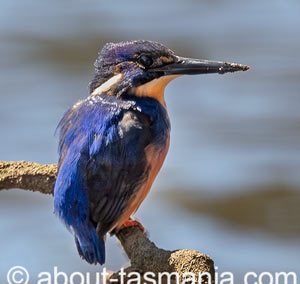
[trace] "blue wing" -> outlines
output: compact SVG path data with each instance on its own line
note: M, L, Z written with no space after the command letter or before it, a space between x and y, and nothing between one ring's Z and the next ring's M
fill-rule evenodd
M118 101L114 98L91 97L77 104L66 113L59 126L60 133L59 156L60 154L58 177L55 185L54 202L55 211L74 234L79 254L90 263L98 263L103 264L105 260L104 237L107 232L113 228L132 197L147 178L149 167L146 160L144 150L151 140L150 122L147 116L136 110L131 102Z

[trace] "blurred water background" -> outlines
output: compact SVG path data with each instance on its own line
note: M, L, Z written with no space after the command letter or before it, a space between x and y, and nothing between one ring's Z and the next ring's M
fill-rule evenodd
M183 77L171 83L165 93L172 123L171 148L164 167L148 197L136 215L149 231L150 237L157 245L166 249L191 248L210 254L218 267L218 271L232 271L237 278L247 271L296 271L300 278L300 154L300 55L300 2L293 0L239 1L235 0L137 1L65 1L1 0L0 19L0 160L28 160L51 164L57 161L55 128L64 111L77 100L87 95L87 84L93 73L93 63L99 50L105 42L144 38L162 42L183 56L239 62L252 66L250 72L225 75L212 75L193 77ZM54 265L67 272L80 271L99 271L99 267L90 266L78 257L72 237L52 214L52 198L17 190L1 193L0 202L0 281L4 284L6 270L15 265L24 265L34 275L41 271L52 271ZM107 269L115 270L128 262L115 238L108 238Z

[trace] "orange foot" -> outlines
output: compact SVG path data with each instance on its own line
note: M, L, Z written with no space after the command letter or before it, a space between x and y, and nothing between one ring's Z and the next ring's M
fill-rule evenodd
M145 233L145 229L141 223L139 221L135 220L134 220L130 218L126 221L120 226L114 230L115 235L116 234L118 233L123 229L131 227L137 227L144 233Z

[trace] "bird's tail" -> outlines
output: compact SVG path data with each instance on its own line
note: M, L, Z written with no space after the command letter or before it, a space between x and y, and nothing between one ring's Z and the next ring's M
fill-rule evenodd
M92 264L97 264L97 263L101 264L101 265L105 263L105 244L104 239L98 236L94 227L90 226L91 227L75 231L75 240L77 248L79 255L89 263Z
M78 162L72 158L69 158L61 164L55 186L54 193L54 212L65 224L68 229L73 233L78 251L81 257L91 264L104 264L105 260L105 245L103 237L97 235L95 226L89 218L89 202L85 179L84 175L78 170L82 167L87 167L83 162Z

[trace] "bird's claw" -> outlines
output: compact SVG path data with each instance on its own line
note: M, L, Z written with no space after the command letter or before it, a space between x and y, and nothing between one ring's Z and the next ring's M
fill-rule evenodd
M145 229L141 223L139 221L135 220L134 220L130 218L121 225L114 230L114 234L118 234L120 231L126 228L135 227L139 228L143 233L145 233Z

